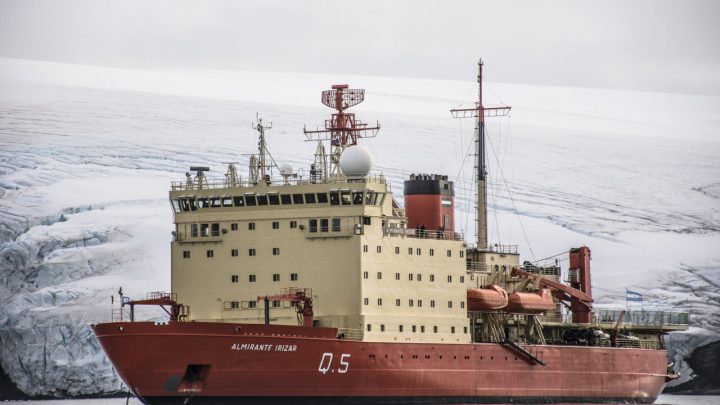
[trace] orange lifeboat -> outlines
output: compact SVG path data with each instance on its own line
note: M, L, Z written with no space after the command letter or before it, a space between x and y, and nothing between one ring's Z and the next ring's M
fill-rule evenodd
M508 313L536 314L542 313L555 308L555 304L552 297L550 290L546 289L541 289L537 291L530 293L515 292L509 295L509 302L505 310Z
M508 303L508 293L502 288L495 285L488 285L482 288L473 288L467 290L468 308L470 311L489 312L495 312L505 307Z

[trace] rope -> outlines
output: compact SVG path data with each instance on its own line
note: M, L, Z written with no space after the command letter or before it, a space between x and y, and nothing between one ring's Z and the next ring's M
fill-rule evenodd
M502 167L498 164L498 170L501 176L509 197L512 203L513 209L517 217L526 242L530 251L532 257L535 259L534 252L528 238L523 224L518 212L514 199L510 190L507 182L503 173ZM489 137L486 137L497 163L499 160L492 142Z

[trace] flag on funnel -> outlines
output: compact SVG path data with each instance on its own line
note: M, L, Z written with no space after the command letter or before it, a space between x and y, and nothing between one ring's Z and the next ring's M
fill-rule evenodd
M641 302L643 301L643 297L641 293L633 291L626 289L626 301L628 302L633 301L637 302Z

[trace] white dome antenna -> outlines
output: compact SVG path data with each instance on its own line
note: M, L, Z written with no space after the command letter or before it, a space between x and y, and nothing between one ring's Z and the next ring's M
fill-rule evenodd
M285 163L279 166L280 173L284 179L285 184L289 184L289 177L293 176L293 169L291 165L287 163Z
M373 160L372 156L368 150L361 146L355 146L347 147L340 157L339 165L342 172L348 179L364 179L369 173L373 164Z

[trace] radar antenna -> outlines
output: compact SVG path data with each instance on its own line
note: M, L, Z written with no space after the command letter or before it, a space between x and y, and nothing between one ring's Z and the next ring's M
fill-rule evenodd
M325 121L324 129L309 130L304 127L304 131L307 141L330 141L331 147L329 176L340 176L339 159L346 146L356 145L359 138L368 138L375 137L380 128L379 122L373 127L368 127L366 123L355 119L355 113L346 113L345 110L364 101L364 89L350 89L347 84L331 85L331 90L324 90L321 95L321 102L325 105L335 109L338 113L333 113L331 119Z

